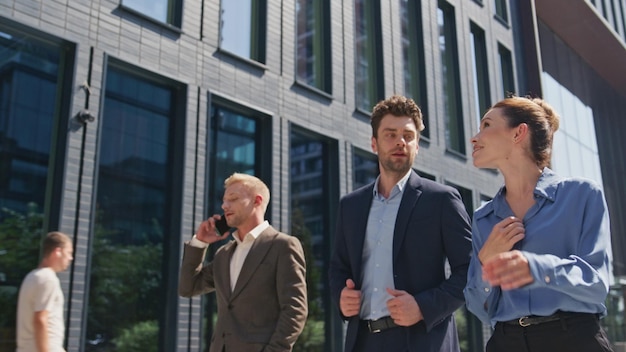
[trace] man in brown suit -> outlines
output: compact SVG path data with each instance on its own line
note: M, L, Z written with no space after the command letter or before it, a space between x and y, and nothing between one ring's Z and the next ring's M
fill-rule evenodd
M221 219L221 215L214 215L200 224L194 237L186 244L180 273L179 294L185 298L215 291L218 317L211 341L210 352L267 352L290 351L304 327L308 313L305 274L305 261L302 246L297 238L278 232L263 219L270 197L269 189L260 179L250 175L235 173L225 180L225 191L222 207L228 226L237 230L232 233L234 239L218 249L212 262L203 266L206 250L210 244L226 238L231 234L227 231L222 234L216 231L216 221Z

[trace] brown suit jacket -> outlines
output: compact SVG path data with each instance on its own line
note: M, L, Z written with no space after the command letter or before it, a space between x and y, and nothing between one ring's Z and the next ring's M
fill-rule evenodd
M210 352L222 352L225 346L227 351L248 352L267 352L290 351L304 327L308 312L304 253L301 244L297 238L279 232L270 226L258 236L245 260L235 287L232 293L230 287L230 260L237 244L234 240L219 248L212 262L202 267L206 250L185 244L183 260L180 271L179 294L185 298L215 291L218 315L210 348Z

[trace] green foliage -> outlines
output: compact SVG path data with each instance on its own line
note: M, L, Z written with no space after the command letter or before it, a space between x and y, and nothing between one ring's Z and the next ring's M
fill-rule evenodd
M308 318L303 331L294 347L293 352L318 352L324 350L325 334L324 325L324 321L316 320Z
M466 352L469 350L468 331L468 327L466 315L466 311L464 307L460 307L454 314L457 327L460 348L462 352Z
M159 314L161 307L161 272L162 244L126 245L116 244L111 240L117 232L106 230L97 224L95 231L93 246L92 267L89 296L88 335L100 334L109 338L118 336L123 330L135 327L136 323L155 319Z
M306 277L307 285L308 307L309 313L305 327L294 347L294 352L313 352L323 350L325 339L324 319L325 319L320 290L323 286L320 268L315 263L313 252L311 236L311 231L304 225L304 215L299 207L294 207L292 214L292 224L291 233L300 240L305 254L305 258L307 265Z
M144 321L136 324L127 329L122 330L119 336L113 340L117 352L135 352L139 351L144 352L158 352L158 336L159 328L156 320L150 320L148 321Z
M39 264L40 244L43 233L43 214L39 212L36 204L30 203L25 214L4 208L0 210L0 255L0 308L0 327L14 327L16 323L16 313L18 289L24 277Z

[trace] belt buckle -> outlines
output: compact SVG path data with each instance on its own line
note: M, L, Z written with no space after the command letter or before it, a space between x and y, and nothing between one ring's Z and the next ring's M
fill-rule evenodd
M368 328L371 334L372 333L377 333L381 332L381 329L380 328L376 329L373 329L371 323L373 321L369 320L367 322Z
M523 316L525 317L520 317L518 321L519 325L523 327L526 327L531 325L531 323L526 322L526 319L530 317L527 316Z

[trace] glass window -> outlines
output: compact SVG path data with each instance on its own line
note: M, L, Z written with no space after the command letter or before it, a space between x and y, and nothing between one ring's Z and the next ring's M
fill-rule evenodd
M366 152L360 149L354 148L353 151L353 189L356 189L371 183L374 182L379 173L378 159L376 155L370 152Z
M181 27L181 16L182 0L121 0L121 5L134 11L154 19L160 22L166 23L177 27Z
M321 136L292 128L290 135L290 158L291 234L298 237L303 245L307 263L308 301L309 315L303 332L294 347L294 351L331 351L340 349L341 339L341 325L333 323L337 321L338 316L331 307L330 302L327 276L330 251L331 235L334 229L331 225L331 214L334 215L334 206L338 199L337 180L337 145Z
M355 20L355 80L356 108L369 114L374 105L379 101L383 99L384 94L383 83L383 77L381 45L380 20L380 5L379 0L354 0Z
M235 172L243 173L258 176L270 187L269 176L265 171L270 161L265 159L267 155L271 155L270 144L261 144L262 136L268 136L267 128L269 119L265 119L257 113L244 109L230 108L225 105L213 103L210 108L210 127L207 144L208 167L206 181L207 198L204 217L222 212L221 208L224 191L224 180ZM201 295L203 309L202 346L201 351L208 351L210 344L215 320L217 315L215 295ZM220 247L220 243L209 247L206 260L211 261L216 250ZM265 217L269 220L270 211L269 207Z
M485 34L484 30L471 21L470 26L470 34L471 40L470 42L473 55L472 56L474 87L474 94L476 110L475 110L477 122L477 126L479 126L482 116L491 105L489 78L489 70L486 45Z
M184 141L175 139L177 129L185 124L175 110L180 100L175 87L139 75L110 64L107 70L104 102L103 106L96 200L96 212L93 238L89 290L86 351L98 351L109 346L119 347L143 342L149 346L164 346L166 330L160 330L173 323L165 320L167 305L176 304L165 299L176 290L176 278L169 277L170 266L179 264L168 260L171 250L178 254L178 237L174 236L172 221L177 221L173 179L175 170L180 170L182 163L173 157L175 145ZM132 338L139 332L146 335L141 342Z
M420 177L428 179L434 181L436 181L436 176L428 173L424 172L423 171L414 169L414 170Z
M510 50L503 46L502 44L498 43L498 50L500 61L500 70L502 82L503 94L503 98L515 93L516 92L514 78L512 58Z
M266 0L225 0L221 2L220 49L249 60L265 63L266 17L267 6L266 5Z
M455 317L458 327L460 344L466 346L468 351L483 351L482 331L483 327L479 319L477 318L467 310L464 305L455 312ZM474 211L473 202L473 196L471 190L446 181L446 184L455 188L459 192L467 212L471 219Z
M492 197L487 196L482 194L480 194L480 206L482 206L486 204L488 202L492 200Z
M542 89L544 97L561 117L558 131L554 134L553 153L550 167L560 175L583 177L593 180L601 186L603 183L594 124L594 113L592 108L588 106L567 88L563 86L545 71L542 75Z
M427 109L427 102L426 79L424 59L424 49L422 25L421 5L421 1L407 0L400 0L402 42L403 68L404 85L405 95L415 100L422 110L425 128L421 133L422 137L429 138L429 124L427 118L428 114Z
M496 16L500 19L505 23L508 23L508 15L507 4L507 0L495 0L495 8Z
M327 93L331 93L332 86L331 81L332 76L330 62L330 20L329 0L298 0L296 4L297 54L296 72L298 81Z
M55 155L54 150L64 152L64 147L56 148L55 144L66 138L55 129L63 124L59 122L64 98L69 100L69 96L63 94L66 90L64 82L70 52L70 46L41 39L36 35L18 32L15 25L0 19L0 51L2 58L0 62L0 308L0 350L14 351L17 301L18 290L24 277L39 265L40 239L59 215L44 213L47 205L56 200L45 197L51 192L54 169L52 162L55 158L64 159L64 154Z
M454 8L445 1L441 0L438 2L437 17L439 32L439 43L442 78L444 117L446 147L451 150L465 155L465 140L464 133L459 71L457 40L456 35L455 12Z

